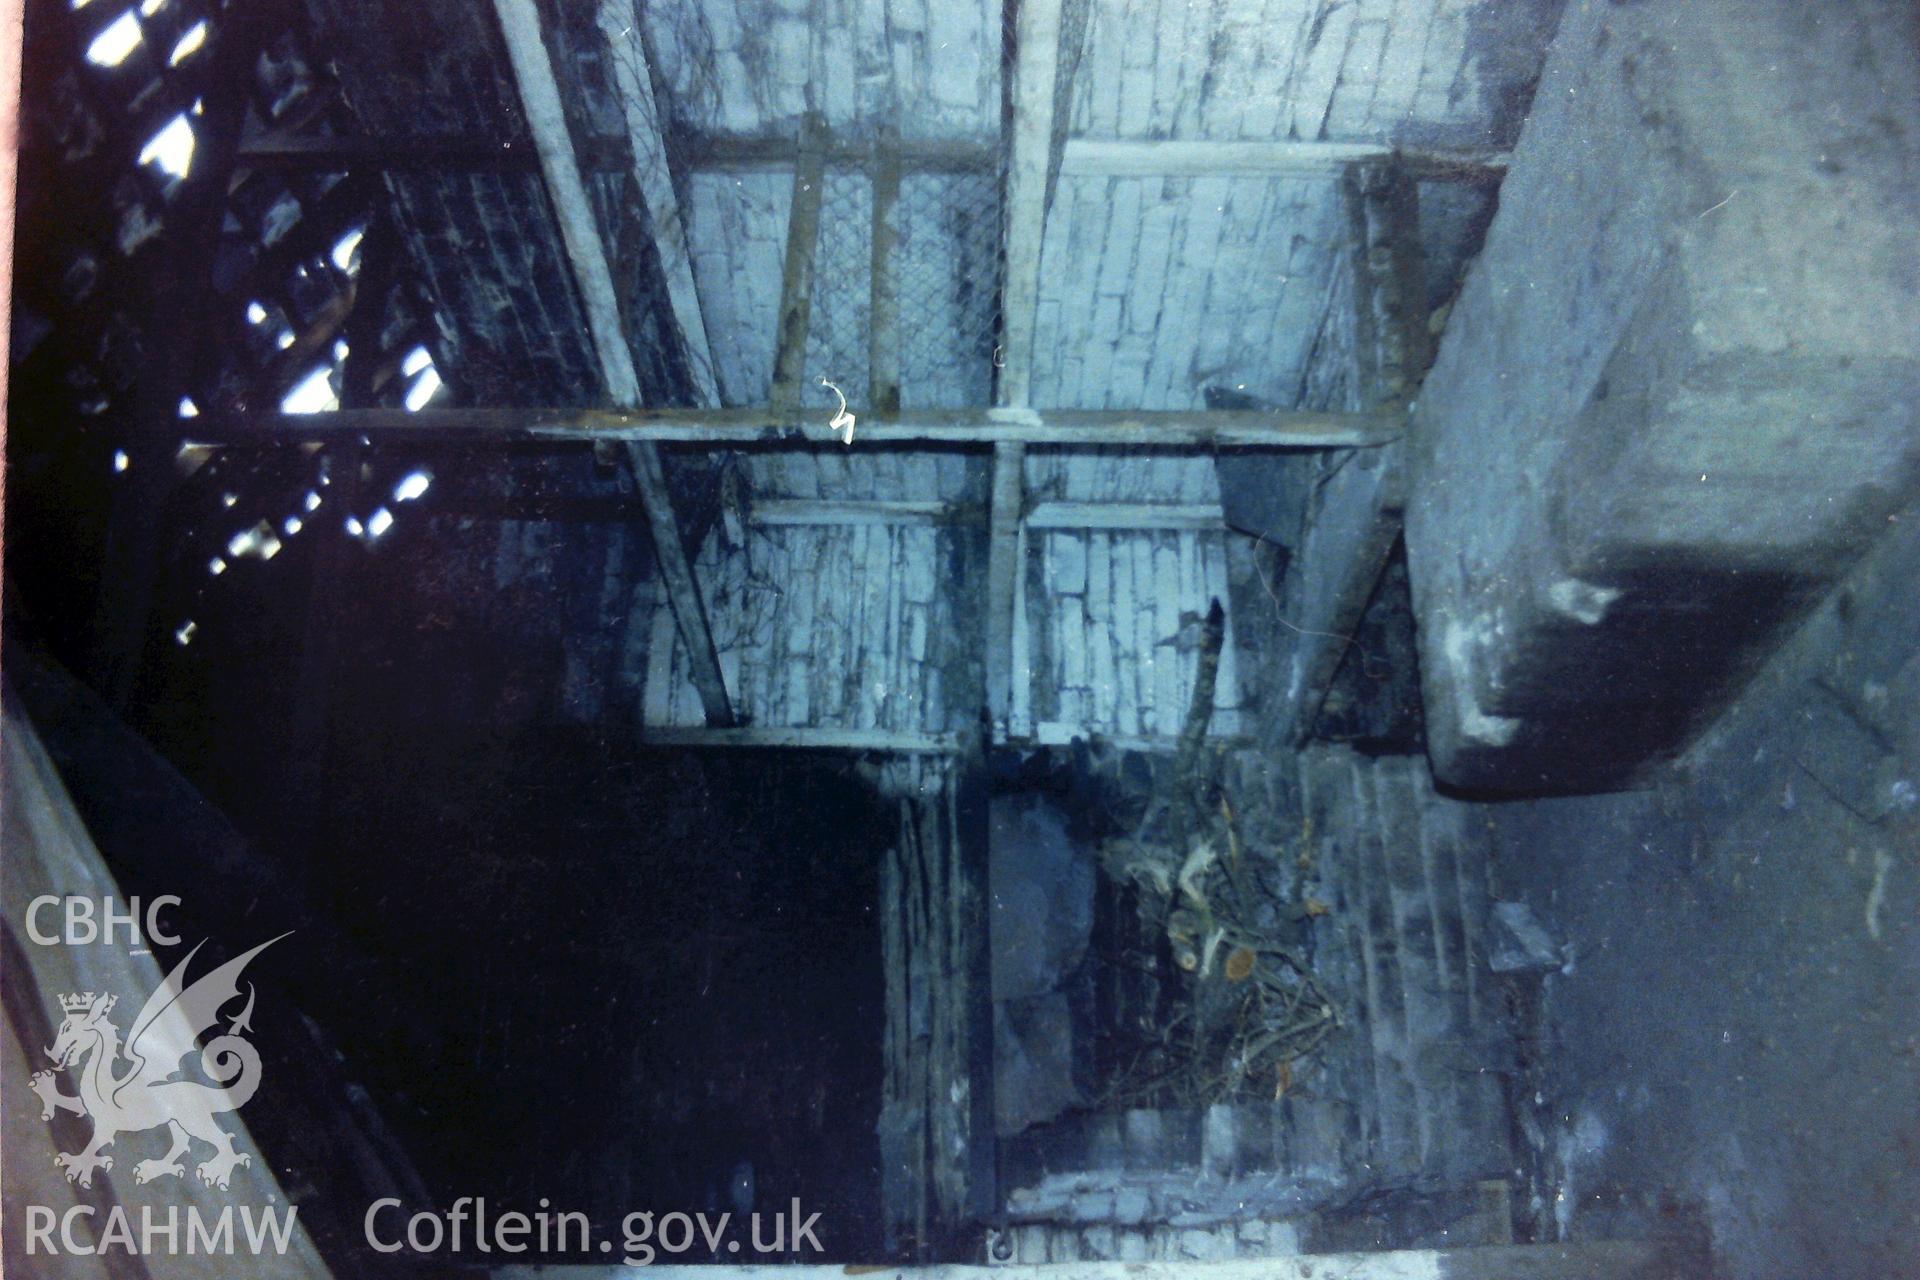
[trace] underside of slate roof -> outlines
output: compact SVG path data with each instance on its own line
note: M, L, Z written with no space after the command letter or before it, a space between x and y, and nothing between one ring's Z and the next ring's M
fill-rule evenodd
M16 0L25 11L5 439L4 1077L8 1202L94 1208L257 1200L300 1210L290 1270L397 1279L437 1265L503 1274L480 1221L570 1207L590 1234L514 1260L560 1269L645 1261L898 1267L995 1265L1030 1280L1331 1276L1915 1275L1920 723L1920 366L1912 230L1920 216L1920 46L1902 0L128 0ZM74 1036L206 938L208 957L265 956L228 1035L256 1048L239 1148L186 1169L81 1137ZM773 1215L826 1238L667 1244L673 1215ZM62 897L108 922L90 946L34 932ZM38 1275L40 1237L8 1217L5 1264ZM140 899L179 933L114 942Z

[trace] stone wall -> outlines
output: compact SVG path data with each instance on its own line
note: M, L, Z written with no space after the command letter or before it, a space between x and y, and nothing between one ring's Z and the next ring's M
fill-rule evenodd
M1886 335L1920 331L1920 293L1911 270L1911 227L1920 200L1913 133L1898 121L1920 94L1908 5L1860 2L1829 21L1826 9L1777 0L1762 4L1576 4L1569 9L1501 194L1501 206L1421 392L1413 429L1420 456L1406 525L1435 772L1456 786L1560 792L1628 784L1644 766L1675 754L1735 691L1784 626L1819 598L1920 483L1912 405L1920 394L1920 361Z
M1867 1277L1920 1273L1920 1172L1914 1157L1920 1078L1920 516L1908 511L1667 780L1644 792L1494 806L1485 811L1497 836L1495 885L1531 904L1573 954L1567 973L1546 978L1547 1050L1537 1117L1562 1196L1554 1225L1576 1238L1626 1234L1657 1220L1663 1200L1703 1204L1729 1275Z

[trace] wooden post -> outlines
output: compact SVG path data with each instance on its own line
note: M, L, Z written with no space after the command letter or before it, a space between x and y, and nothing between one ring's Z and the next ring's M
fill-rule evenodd
M996 395L1000 405L1024 410L1030 403L1039 281L1052 162L1056 103L1060 98L1061 0L1023 0L1018 10L1004 227L1005 275L1002 298L1002 342ZM1022 585L1019 532L1024 503L1024 445L1007 442L995 445L990 509L986 614L986 689L988 714L996 741L1009 735L1014 680L1027 678L1014 670L1014 624L1017 594Z

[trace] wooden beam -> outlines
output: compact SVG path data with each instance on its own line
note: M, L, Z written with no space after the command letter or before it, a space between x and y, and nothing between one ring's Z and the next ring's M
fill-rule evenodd
M1225 527L1222 509L1218 504L1184 504L1059 502L1037 502L1027 514L1026 525L1031 529L1095 530L1102 529L1205 530L1221 530Z
M520 92L521 106L536 144L547 189L581 296L603 380L614 403L630 408L639 406L640 389L601 235L579 169L534 0L493 0ZM656 446L649 440L630 440L626 449L644 506L660 569L709 725L730 726L733 716L699 592L682 538Z
M1618 1240L1546 1244L1308 1254L1215 1261L1080 1262L994 1266L955 1264L875 1268L889 1280L1317 1280L1607 1280L1685 1280L1708 1273L1699 1246L1673 1240ZM845 1280L849 1269L840 1265L666 1265L654 1265L654 1280ZM498 1267L491 1273L500 1280L611 1280L626 1273L617 1264Z
M1024 576L1021 533L1024 498L1024 444L1003 442L994 446L989 516L985 671L987 707L995 741L1004 741L1010 734L1015 680L1025 678L1024 672L1015 672L1014 630L1018 596Z
M1077 176L1142 177L1162 176L1339 177L1354 163L1395 162L1420 181L1499 182L1508 168L1511 152L1497 147L1399 147L1384 143L1282 140L1271 141L1127 140L1072 138L1065 145L1059 172ZM319 137L274 130L246 141L239 150L239 168L300 172L392 171L536 171L540 162L531 141L464 134L363 137ZM788 168L794 160L792 137L714 137L693 142L700 172L733 172ZM902 141L897 154L902 169L916 171L974 171L995 164L994 149L973 141ZM586 173L630 172L632 159L618 139L584 138L577 145L577 161ZM871 158L871 145L859 140L822 139L818 146L826 165L855 168Z
M410 136L406 137L310 136L276 130L247 139L238 150L238 169L299 173L349 172L367 170L386 172L540 172L540 158L532 141L476 135ZM599 172L619 157L601 157L597 164L579 156L582 168Z
M1003 338L999 373L998 404L1026 408L1030 398L1040 272L1046 218L1061 33L1061 0L1025 0L1018 6L1011 125L1003 234L1004 270L1002 309Z
M1310 738L1337 672L1400 534L1407 497L1405 450L1398 444L1372 453L1325 459L1323 475L1317 480L1295 569L1299 591L1293 595L1295 643L1288 685L1286 735L1296 745ZM1388 165L1359 165L1344 185L1355 313L1355 380L1362 405L1404 407L1424 375L1430 352L1418 220L1418 192L1413 177Z
M383 409L312 414L206 415L172 424L174 435L205 443L271 442L364 434L375 440L459 443L616 441L724 446L813 447L840 443L823 410L759 407L717 409L428 409L417 412ZM875 421L862 414L857 444L993 447L1002 444L1042 445L1078 448L1116 446L1175 450L1367 448L1398 440L1405 428L1404 410L1355 413L1250 410L1246 411L972 410L904 410L895 422Z
M956 518L962 509L952 504L936 501L754 499L749 515L752 523L765 526L878 525L929 525L945 523Z
M1397 163L1403 172L1425 181L1497 182L1505 175L1510 153L1497 148L1405 148L1379 143L1316 141L1268 141L1252 142L1107 140L1078 138L1067 141L1060 172L1088 176L1127 177L1186 176L1286 176L1338 178L1356 163Z
M632 146L632 172L646 206L672 312L682 339L699 404L720 404L716 370L692 265L690 244L668 161L660 111L654 96L650 63L643 30L631 0L598 0L598 22L612 52L611 67Z
M793 162L793 144L790 137L732 137L704 137L691 147L699 154L699 170L727 172L785 168ZM969 140L901 139L896 150L903 169L921 171L975 171L994 168L999 157L991 145ZM816 141L825 162L833 167L856 167L871 156L871 146L866 141L819 136Z
M1005 409L1029 410L1041 259L1044 237L1059 74L1062 0L1022 0L1017 9L1007 175L1003 222L1002 341L997 373L996 402ZM1024 441L1011 440L995 443L990 497L985 618L986 704L994 741L1004 741L1012 731L1015 681L1026 679L1025 671L1016 671L1015 625L1023 579Z
M899 321L899 282L895 259L900 233L898 205L901 187L901 166L896 137L888 134L876 146L871 170L872 212L870 271L869 376L869 408L877 419L896 418L901 408Z
M804 726L746 726L730 728L644 728L641 739L647 745L667 747L705 747L739 749L793 749L844 752L878 752L902 754L955 754L961 749L959 734L899 732L874 729L850 729Z
M775 407L791 411L799 405L811 311L815 257L817 249L824 182L824 161L817 143L818 123L811 118L803 125L795 167L783 274L781 307L770 398Z

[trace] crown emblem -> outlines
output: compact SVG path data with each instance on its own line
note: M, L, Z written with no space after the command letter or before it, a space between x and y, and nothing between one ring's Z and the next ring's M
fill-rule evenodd
M67 1013L85 1012L91 1008L95 1001L95 993L90 991L80 994L70 994L59 997L59 1002L63 1011Z

